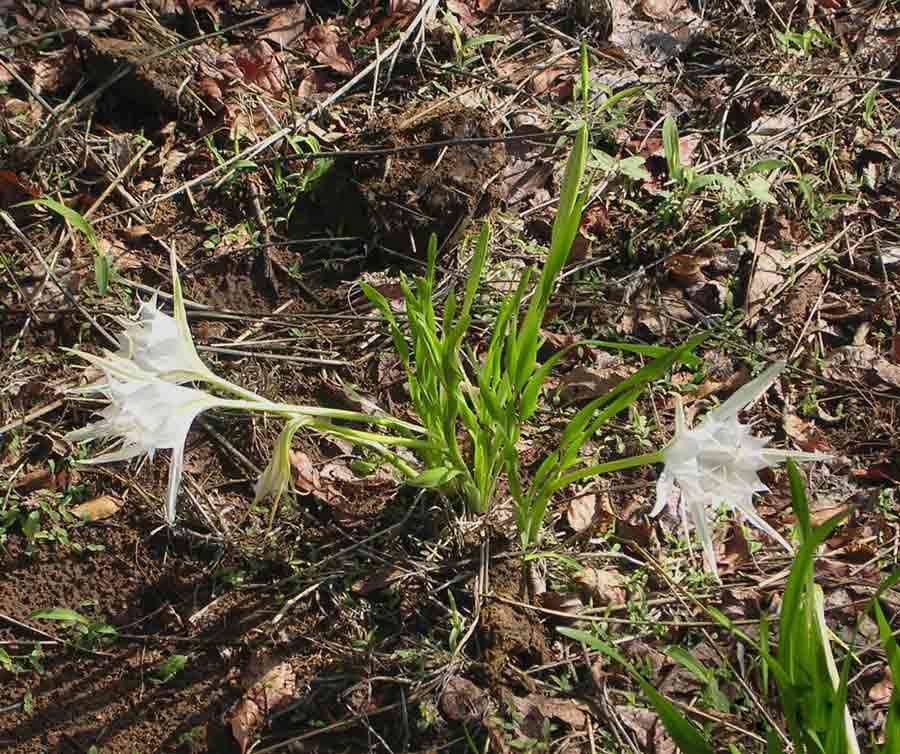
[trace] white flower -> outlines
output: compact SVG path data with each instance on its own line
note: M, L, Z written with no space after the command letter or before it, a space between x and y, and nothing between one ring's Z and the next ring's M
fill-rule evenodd
M702 543L707 567L718 579L715 553L708 520L710 513L724 507L737 511L750 523L766 533L790 551L790 544L760 516L753 504L753 493L768 490L758 477L759 470L784 462L788 457L800 460L824 460L828 455L765 448L770 438L753 437L750 432L752 426L739 423L738 412L766 392L786 366L785 362L778 362L738 390L724 403L707 414L695 429L687 425L681 400L676 400L676 431L674 439L662 452L665 467L657 482L657 503L650 515L656 516L663 510L675 493L686 529L689 516Z
M141 303L137 321L121 321L125 329L119 337L120 347L117 355L131 360L140 368L163 379L178 383L206 379L210 373L207 367L199 358L185 320L183 327L176 319L157 309L157 294L148 301Z
M171 462L165 511L166 522L174 523L176 501L183 469L184 447L189 429L197 415L206 410L218 406L227 406L233 402L212 396L198 389L172 384L145 372L141 372L119 357L112 356L106 359L91 356L90 360L104 370L106 381L82 388L81 393L102 392L111 403L99 413L101 420L67 435L68 439L78 441L104 438L115 439L121 447L87 461L92 464L124 460L143 455L153 456L159 449L171 449L173 453Z
M120 320L126 330L119 337L120 349L116 355L131 360L141 369L163 379L178 383L193 381L216 381L216 377L198 356L187 321L174 246L169 257L173 279L173 317L162 312L157 306L157 294L147 302L141 302L137 321Z

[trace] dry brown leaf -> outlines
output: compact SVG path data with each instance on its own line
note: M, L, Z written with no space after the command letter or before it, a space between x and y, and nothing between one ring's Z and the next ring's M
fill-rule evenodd
M895 387L900 389L900 365L893 364L881 357L876 363L874 368L876 373L882 381Z
M627 599L627 594L624 588L624 580L621 573L613 569L603 569L585 568L574 574L573 579L583 591L584 596L592 601L595 607L611 605L620 605L625 603Z
M299 4L291 7L273 16L258 37L271 43L277 49L287 49L293 46L304 32L306 15L306 4Z
M339 73L349 75L353 73L353 65L352 54L348 44L340 39L335 26L319 24L310 28L305 44L306 50L316 61L329 67Z
M789 263L787 258L780 250L765 243L750 240L748 245L756 250L755 264L748 282L745 300L745 309L747 313L749 323L753 324L766 303L767 296L785 281Z
M234 56L235 63L242 73L244 82L248 84L254 84L264 91L277 94L283 91L283 74L278 62L278 58L269 45L260 41L255 41L235 51Z
M290 451L290 461L292 477L294 485L298 492L305 494L313 494L319 491L321 487L321 479L319 471L316 469L309 457L305 453L298 451Z
M232 733L242 753L246 752L255 735L267 717L292 698L295 691L295 675L291 665L285 662L276 665L260 673L253 673L244 685L247 689L241 700L233 709L229 716Z
M546 610L574 616L582 610L584 606L583 602L577 594L564 592L545 591L537 596L537 603ZM556 622L568 623L572 620L561 615L550 615L549 617Z
M442 715L447 719L453 721L480 721L484 716L490 704L490 695L471 681L458 676L453 676L448 681L441 696L439 704Z
M801 450L808 452L826 452L830 449L820 434L814 422L805 420L793 413L786 413L783 418L783 426L786 433Z
M39 468L18 476L13 485L13 489L20 493L26 493L38 490L56 490L58 487L56 474L48 468Z
M628 705L617 705L615 711L621 720L634 735L642 750L647 751L653 739L653 733L658 719L656 713L649 710Z
M595 358L596 367L578 367L560 378L560 401L563 406L593 399L610 391L624 379L629 376L629 371L620 357L603 352L599 352Z
M555 720L566 724L577 731L586 727L588 716L588 708L584 705L578 703L573 700L548 697L539 693L532 693L524 698L512 696L512 701L519 712L526 720L530 719L538 725L539 732L545 719Z
M173 174L181 163L190 155L177 149L173 149L168 152L162 164L162 176L166 177Z
M595 494L591 493L587 493L576 496L572 499L568 505L566 515L569 526L577 533L588 530L593 522L595 516L597 499Z
M890 700L893 690L893 683L889 675L884 675L881 679L872 686L868 695L871 702L877 705L886 705Z
M109 518L116 514L121 508L119 501L115 498L109 495L103 495L75 506L70 511L73 515L88 521L97 521Z
M367 578L354 583L351 587L351 591L355 594L361 596L366 596L381 592L398 583L408 575L406 572L399 568L391 566L378 571Z
M641 0L640 4L641 10L646 16L658 20L666 20L672 18L679 9L685 5L684 0Z
M704 274L701 270L700 262L695 256L688 254L678 254L671 257L666 261L665 266L671 278L676 282L682 285L693 285L706 279Z

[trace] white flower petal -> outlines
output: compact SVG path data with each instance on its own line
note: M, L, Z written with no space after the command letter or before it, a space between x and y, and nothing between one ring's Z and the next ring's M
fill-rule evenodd
M753 402L767 391L786 367L786 362L780 361L770 366L754 379L740 388L724 403L709 412L705 420L722 421L729 417L736 417L738 412Z
M165 509L166 521L173 524L178 489L182 475L184 447L190 427L198 414L212 407L229 405L229 401L214 397L200 390L167 382L147 373L135 372L133 367L125 371L127 378L121 378L121 372L110 371L118 366L117 357L110 357L111 369L106 370L106 394L110 401L109 405L99 412L103 419L87 427L73 431L67 436L74 441L108 438L120 443L121 447L93 459L90 463L99 463L125 460L142 455L152 456L159 449L172 449L173 453ZM97 359L103 365L105 360Z
M674 483L681 491L680 506L682 521L690 519L702 543L706 566L717 577L715 554L709 527L709 515L723 508L738 512L743 518L790 550L790 544L760 516L753 505L753 494L768 490L758 476L758 471L791 458L802 460L825 460L826 455L766 448L770 438L751 435L751 425L741 423L737 414L748 404L753 402L769 388L786 366L778 361L755 379L739 389L722 405L708 413L694 429L687 427L680 401L676 399L676 434L674 440L661 452L665 467L657 483L657 499L651 515L657 515L667 506Z

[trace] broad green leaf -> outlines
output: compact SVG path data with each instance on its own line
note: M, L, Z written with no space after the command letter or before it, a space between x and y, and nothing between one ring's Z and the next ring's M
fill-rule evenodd
M446 467L438 467L427 469L416 477L411 479L406 482L412 486L426 488L434 488L442 486L460 474L459 470Z
M786 168L790 166L787 161L778 159L765 159L756 162L745 170L743 172L744 175L748 175L756 173L764 173L779 169Z
M95 233L92 227L85 217L76 211L57 201L49 198L42 198L25 202L22 204L42 206L54 212L62 217L74 227L86 236L95 253L99 254L100 250Z
M30 614L30 618L35 619L62 621L86 625L90 625L91 621L87 618L74 610L66 608L58 607L38 610Z
M105 296L108 291L110 271L110 264L109 259L104 253L96 253L94 259L94 265L95 281L98 291L101 296Z

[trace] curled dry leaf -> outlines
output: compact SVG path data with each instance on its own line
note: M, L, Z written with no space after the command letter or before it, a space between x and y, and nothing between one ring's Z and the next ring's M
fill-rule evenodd
M112 496L108 495L103 495L75 506L69 511L74 515L82 519L89 521L97 521L109 518L116 514L120 510L121 506L118 500Z
M256 41L237 50L234 55L235 63L242 72L245 84L254 84L264 91L277 94L283 90L283 75L277 57L270 46L264 42Z
M624 585L624 580L621 573L613 569L603 569L585 568L574 574L573 579L582 591L584 597L593 602L594 606L620 605L626 603L627 595Z
M303 494L313 494L319 491L321 484L321 480L319 472L305 453L298 451L292 451L290 454L290 460L292 476L294 485L297 491Z
M748 282L745 300L745 307L750 325L755 322L766 303L767 297L779 286L785 281L789 265L789 261L781 251L763 242L757 243L753 240L748 239L748 244L751 249L755 247L755 263Z
M572 499L568 505L566 514L569 525L576 533L580 533L589 529L594 520L597 500L595 494L591 493L587 493L576 496Z
M666 20L672 18L678 10L686 4L681 0L641 0L640 7L642 12L650 18L658 20Z
M439 704L442 715L447 719L453 721L480 721L488 710L490 703L490 695L471 681L458 676L453 676L448 681L441 696Z
M241 699L229 715L232 732L242 754L247 751L248 747L268 715L276 711L294 696L295 688L295 675L293 669L287 662L277 664L263 672L253 673L244 685L247 690Z
M297 42L304 32L306 15L306 4L299 4L291 7L273 16L259 35L259 39L268 41L277 49L288 49Z
M348 44L340 39L335 26L331 25L317 24L310 29L307 37L305 46L307 51L316 61L329 67L339 73L349 75L353 73L353 67L352 54Z
M584 729L588 720L588 707L570 699L552 698L539 693L532 693L525 697L512 697L513 703L526 722L530 720L538 725L538 732L542 729L544 720L553 720L564 723L576 730Z
M868 695L871 702L877 705L886 705L890 700L893 690L893 683L889 675L884 675L881 679L872 686Z

